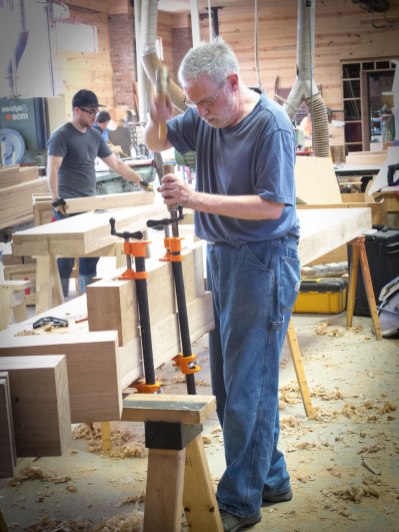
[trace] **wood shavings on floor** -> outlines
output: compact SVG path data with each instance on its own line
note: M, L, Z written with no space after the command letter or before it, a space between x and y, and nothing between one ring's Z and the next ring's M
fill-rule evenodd
M38 480L49 481L58 484L67 482L72 479L68 476L53 474L44 473L40 467L28 466L22 470L19 474L14 477L11 483L12 486L19 486L23 482L30 480Z
M136 437L130 430L116 428L111 426L111 447L110 456L114 458L130 458L137 457L141 458L147 456L147 451L144 446L144 442L138 442ZM81 424L73 429L73 437L76 439L85 439L88 444L88 451L95 453L99 453L103 452L102 438L101 431L101 426L97 425L92 426L85 424Z

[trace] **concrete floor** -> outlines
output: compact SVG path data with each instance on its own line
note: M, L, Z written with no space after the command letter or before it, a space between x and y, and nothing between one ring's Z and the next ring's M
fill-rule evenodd
M346 330L344 313L337 315L293 315L315 413L314 420L306 417L288 347L284 348L281 364L280 400L281 430L280 445L285 453L292 479L294 497L291 502L262 508L262 521L253 530L282 532L341 531L399 531L399 471L398 466L399 444L398 401L399 339L387 339L377 342L372 334L371 319L355 317L352 330ZM137 531L142 530L147 465L146 452L143 442L143 426L139 423L111 423L114 457L102 454L98 426L90 437L76 439L68 453L63 457L19 459L15 479L4 479L0 485L0 506L9 530L50 531L83 531L100 530ZM205 423L203 434L207 459L215 487L224 469L223 440L215 414ZM211 394L206 335L193 346L204 369L196 377L198 394ZM156 375L163 382L163 393L186 393L185 387L171 365L165 365ZM74 434L81 437L87 426L73 426ZM187 530L182 519L182 530Z

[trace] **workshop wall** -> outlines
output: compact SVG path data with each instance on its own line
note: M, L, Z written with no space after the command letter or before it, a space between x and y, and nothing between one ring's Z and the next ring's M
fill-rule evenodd
M72 94L84 86L95 91L103 103L110 107L121 105L133 106L133 85L136 75L134 40L134 20L130 3L126 0L106 1L67 0L72 21L95 25L98 30L98 53L79 52L61 52L61 75L64 85L66 106L69 113ZM397 25L390 27L383 14L375 14L375 25L380 28L373 28L371 15L349 0L337 0L333 3L326 0L318 0L316 4L314 67L315 79L322 92L326 105L334 109L342 109L341 63L358 59L399 57L399 0L391 0L387 18ZM281 0L277 3L263 1L258 3L259 58L260 78L263 87L271 97L275 93L286 94L294 83L296 75L297 5L293 0ZM245 9L226 7L218 10L219 32L235 51L239 59L244 80L251 85L257 85L255 46L254 6L252 2L245 5ZM192 46L188 15L176 15L160 12L158 16L158 34L162 39L165 63L171 70L173 79L177 80L177 68L186 50ZM206 17L200 21L202 39L209 40L209 23Z
M322 88L323 99L328 106L334 109L342 109L341 62L359 59L398 57L399 51L399 0L391 0L387 18L397 24L391 29L383 14L376 14L375 21L381 29L372 28L372 16L350 0L337 0L333 2L317 0L315 10L315 33L314 72L317 85ZM297 12L297 2L290 0L281 0L277 3L261 1L258 6L259 55L260 77L263 86L272 97L277 88L280 93L290 89L296 78ZM243 77L248 84L254 85L257 81L255 65L254 24L254 3L249 3L244 9L232 8L225 8L218 11L220 33L233 48L239 59Z
M114 102L115 106L122 105L126 105L130 108L134 108L134 95L133 91L134 83L137 78L136 72L135 49L134 20L132 15L118 14L109 16L110 52L110 56L113 73L112 81Z
M100 102L108 107L114 107L113 67L111 63L109 21L107 12L98 11L105 4L100 2L96 7L97 11L89 11L87 7L83 11L79 6L69 5L70 12L69 21L75 23L94 25L97 29L98 52L81 52L69 50L63 50L59 53L60 63L60 72L64 87L65 100L67 119L71 119L71 111L72 97L78 90L85 88L93 90L97 95ZM80 3L87 5L86 1Z

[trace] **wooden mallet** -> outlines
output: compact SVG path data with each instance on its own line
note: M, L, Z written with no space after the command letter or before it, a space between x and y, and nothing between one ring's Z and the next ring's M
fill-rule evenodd
M156 92L156 98L167 98L169 95L169 80L170 80L168 68L164 64L156 71L156 82L155 86ZM166 122L160 122L159 127L159 136L160 140L164 142L166 140L167 132Z

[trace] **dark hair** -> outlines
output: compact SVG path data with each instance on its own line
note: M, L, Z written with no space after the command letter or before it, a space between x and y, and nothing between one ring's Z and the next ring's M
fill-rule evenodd
M103 123L108 122L112 119L111 118L110 114L106 111L100 111L97 116L96 118L96 122L99 123Z
M72 107L105 107L99 103L96 95L93 91L85 89L81 89L73 96Z

